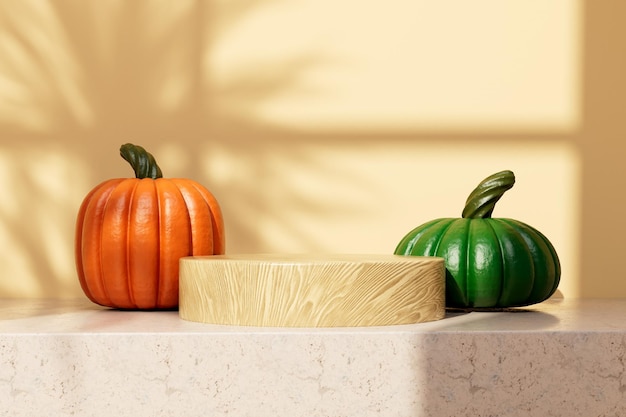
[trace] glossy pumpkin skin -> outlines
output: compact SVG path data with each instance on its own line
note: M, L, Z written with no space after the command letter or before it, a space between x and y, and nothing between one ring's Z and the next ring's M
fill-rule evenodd
M184 256L223 254L225 249L223 217L218 202L210 192L197 182L187 179L158 178L123 178L107 180L97 186L85 197L77 216L75 243L75 255L77 271L81 286L87 297L95 303L105 306L124 309L170 309L178 306L178 281L179 259Z
M513 174L508 170L485 179L491 182L492 188L484 187L478 190L485 182L481 183L468 199L463 218L445 218L433 220L414 229L402 239L395 250L395 254L419 256L438 256L444 258L446 266L446 305L450 307L475 309L486 308L501 308L525 306L544 301L556 291L560 280L560 263L554 247L542 233L527 224L511 219L490 217L495 203L514 182ZM500 188L495 193L493 187L496 182ZM505 175L507 184L503 185Z

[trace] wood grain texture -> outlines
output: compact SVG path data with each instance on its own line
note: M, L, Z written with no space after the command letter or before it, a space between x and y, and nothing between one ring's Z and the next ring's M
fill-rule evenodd
M180 285L179 314L182 319L213 324L282 327L343 327L411 324L442 319L445 314L445 271L443 259L434 257L414 257L391 255L227 255L180 258Z

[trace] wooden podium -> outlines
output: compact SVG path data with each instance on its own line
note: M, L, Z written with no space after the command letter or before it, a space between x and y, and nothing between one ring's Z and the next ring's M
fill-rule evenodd
M254 255L226 255L180 258L180 291L179 314L183 320L226 325L284 327L335 327L378 326L410 324L442 319L445 314L445 271L443 258L390 255L295 255L258 254Z

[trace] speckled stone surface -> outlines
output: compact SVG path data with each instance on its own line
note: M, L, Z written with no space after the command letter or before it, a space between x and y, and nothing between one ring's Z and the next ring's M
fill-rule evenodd
M181 320L176 312L128 312L103 309L85 300L67 301L0 300L0 416L9 416L308 416L621 416L626 416L626 300L568 300L554 299L518 312L449 313L444 320L413 325L367 328L303 329L254 328L215 326Z

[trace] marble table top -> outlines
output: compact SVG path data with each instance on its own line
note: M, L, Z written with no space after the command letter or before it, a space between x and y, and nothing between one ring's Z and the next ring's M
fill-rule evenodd
M412 325L352 328L275 328L219 326L180 320L177 311L149 312L118 311L97 306L86 300L0 300L0 416L207 416L335 416L339 417L510 416L626 416L626 300L582 300L555 298L537 305L505 312L449 312L443 320Z
M616 299L572 299L554 298L537 305L497 312L474 312L448 311L445 319L421 324L377 327L337 328L283 328L228 326L214 325L180 320L177 311L121 311L98 306L85 299L0 299L0 334L14 334L99 333L300 333L396 333L491 332L626 332L626 300Z

